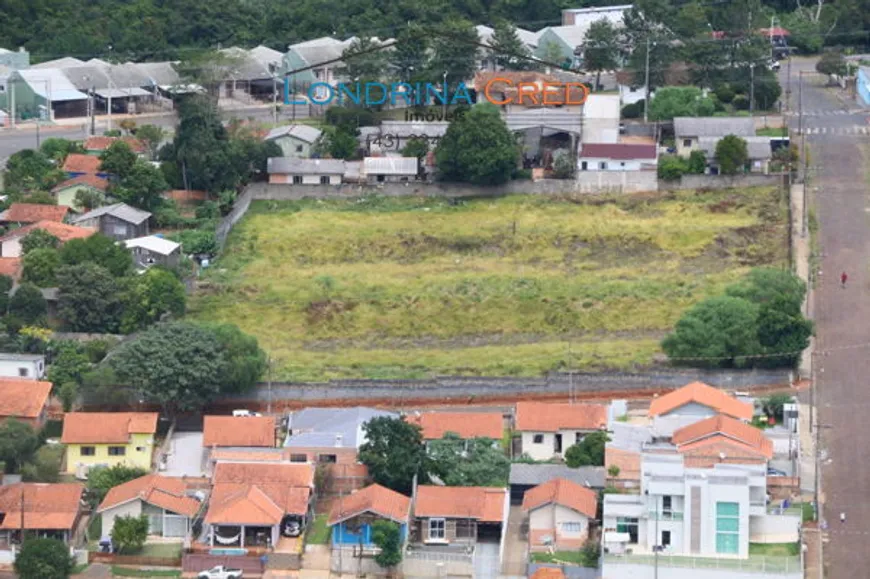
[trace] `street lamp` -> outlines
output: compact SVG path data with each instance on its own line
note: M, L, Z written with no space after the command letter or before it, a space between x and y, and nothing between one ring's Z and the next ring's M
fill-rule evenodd
M448 73L446 70L443 74L443 84L442 119L446 120L447 98L448 93L447 90L447 77Z

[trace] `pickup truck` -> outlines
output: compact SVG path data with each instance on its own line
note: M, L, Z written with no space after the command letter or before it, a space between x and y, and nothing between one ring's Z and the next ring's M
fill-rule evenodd
M217 566L208 570L200 571L197 576L197 579L242 579L243 573L241 569L228 568L224 566Z

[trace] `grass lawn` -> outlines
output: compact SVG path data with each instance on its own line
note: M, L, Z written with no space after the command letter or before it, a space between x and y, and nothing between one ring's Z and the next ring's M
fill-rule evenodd
M190 316L203 321L230 321L257 337L273 359L273 380L315 381L333 378L417 378L443 374L532 376L569 367L587 370L644 368L650 366L662 340L685 309L742 277L752 266L787 263L786 211L776 188L758 189L620 197L613 200L519 196L454 202L422 198L370 198L338 201L256 202L231 234L225 252L205 274L202 286L190 304Z
M181 570L163 569L140 569L113 565L111 569L114 576L127 577L137 577L141 578L156 577L180 577L182 572Z
M84 564L79 564L74 566L71 572L71 575L75 575L81 573L89 567L89 563L82 563Z
M328 516L324 514L322 515L317 515L307 531L306 542L312 544L327 544L329 541L330 533L330 529L327 524L328 520Z
M136 556L166 558L177 558L181 556L183 544L179 542L180 543L146 543L140 552L136 553Z
M581 566L585 566L585 558L582 551L558 551L552 554L548 553L532 553L531 558L532 562L541 563L560 563Z
M771 544L749 543L749 555L760 555L776 557L786 557L795 556L800 553L800 544L796 542L794 543L775 543Z
M775 137L780 138L784 136L788 136L788 131L782 128L764 127L765 128L756 129L756 135L758 136Z

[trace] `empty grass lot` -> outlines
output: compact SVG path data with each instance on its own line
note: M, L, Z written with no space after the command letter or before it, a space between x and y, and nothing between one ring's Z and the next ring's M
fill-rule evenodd
M718 292L756 265L783 264L787 261L786 215L777 190L766 188L751 190L672 194L604 200L576 200L525 196L455 202L418 198L370 198L343 201L257 202L232 232L223 255L207 272L189 310L195 319L233 322L257 337L273 359L273 379L315 381L332 378L404 378L451 374L529 376L566 368L591 370L641 368L652 364L660 340L688 306Z

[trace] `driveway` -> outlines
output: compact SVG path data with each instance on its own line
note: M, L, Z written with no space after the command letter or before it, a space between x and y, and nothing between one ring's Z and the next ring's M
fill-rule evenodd
M524 518L521 505L511 505L506 532L505 543L505 550L502 565L502 574L509 576L526 576L528 553L527 538L523 536L522 529Z
M827 576L835 579L866 576L870 561L870 551L865 546L870 529L870 501L866 499L870 481L870 446L865 442L870 432L870 422L865 418L870 406L870 392L866 378L870 372L870 339L870 270L867 265L870 252L870 198L868 190L867 156L870 152L870 137L863 132L848 131L848 127L867 127L870 111L855 113L855 101L842 103L836 99L834 89L826 89L822 78L813 73L814 61L794 58L791 77L792 111L798 107L798 71L804 70L803 109L813 111L813 116L804 118L812 165L810 189L814 197L820 227L821 273L815 286L814 305L816 336L814 367L822 456L829 456L822 466L823 518L828 521L830 542L825 545ZM839 275L843 270L850 276L847 289L839 288ZM847 513L848 523L840 525L839 512ZM797 118L791 118L790 127L797 128ZM784 82L787 72L780 73Z
M499 543L496 541L481 542L476 543L474 554L474 575L475 579L497 579L500 573L499 554Z
M167 476L188 476L197 477L204 476L204 470L203 459L204 455L203 440L203 433L199 432L176 432L172 434L166 459L166 469L160 473Z

